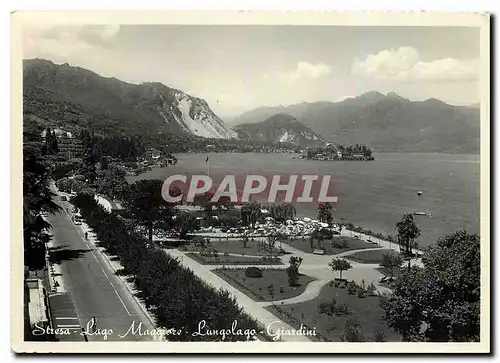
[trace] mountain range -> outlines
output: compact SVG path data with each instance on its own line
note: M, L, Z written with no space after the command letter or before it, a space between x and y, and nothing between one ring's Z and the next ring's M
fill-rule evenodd
M376 151L399 152L433 152L456 153L479 153L479 139L480 115L478 107L453 106L436 99L430 99L423 101L411 101L391 92L386 95L373 91L338 102L301 103L289 106L263 107L246 112L231 120L233 125L259 122L279 113L289 114L326 140L343 144L365 144Z
M320 136L314 133L306 126L290 115L281 114L276 114L261 122L241 124L233 127L241 140L252 142L279 143L288 143L303 146L308 146L324 144L325 140Z
M30 118L39 122L72 130L84 127L92 127L97 133L156 136L164 134L253 141L294 143L302 146L327 141L342 144L363 144L375 151L414 152L479 153L480 115L478 105L464 106L453 106L436 99L421 101L410 101L394 93L384 94L374 91L338 102L325 102L303 103L288 106L262 107L246 112L232 120L230 127L212 111L206 101L158 82L135 84L127 83L114 78L105 78L89 70L64 64L58 65L43 59L23 60L23 113L25 118Z
M66 127L78 126L85 127L89 126L102 133L116 133L133 134L184 133L203 137L228 139L237 137L236 133L223 122L210 108L205 100L191 96L182 91L168 87L160 83L144 83L137 85L124 82L114 78L104 78L93 72L82 68L69 66L68 64L58 65L44 59L33 59L23 61L23 110L25 117L32 117Z

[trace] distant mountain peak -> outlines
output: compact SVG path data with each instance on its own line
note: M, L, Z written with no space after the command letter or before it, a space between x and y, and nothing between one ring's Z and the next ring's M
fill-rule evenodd
M357 97L356 98L356 99L365 101L370 102L377 102L384 99L386 96L383 94L377 91L370 91L362 94Z
M103 132L147 133L155 135L160 133L189 134L209 138L222 138L227 139L236 138L237 134L231 129L211 110L206 101L189 95L182 91L171 88L159 82L147 82L139 85L123 82L114 78L107 78L89 70L64 64L58 65L44 59L36 59L23 61L23 97L25 114L32 114L42 119L54 119L55 114L63 122L82 127L92 123Z
M338 102L327 102L301 103L282 108L271 108L249 111L233 120L234 124L259 122L279 113L284 113L294 117L316 134L329 141L342 144L363 144L378 151L399 152L434 152L457 153L477 153L479 149L479 108L449 105L439 100L412 101L390 92L386 96L379 92L369 92L360 96L346 99Z
M304 146L321 144L325 141L320 136L316 134L294 117L285 113L277 113L263 121L255 123L238 125L233 128L241 139L249 141L254 141L269 143L290 143L299 146Z
M408 101L407 99L401 96L394 92L389 92L386 97L389 98L397 99L401 100L405 100Z

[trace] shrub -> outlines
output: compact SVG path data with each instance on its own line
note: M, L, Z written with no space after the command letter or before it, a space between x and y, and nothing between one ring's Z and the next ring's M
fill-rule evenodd
M360 322L355 318L350 318L346 321L344 333L341 338L341 341L348 342L363 342L364 340L363 336L359 331Z
M359 286L361 287L358 287L357 292L357 297L360 298L364 298L366 295L366 291L363 287Z
M347 288L348 292L350 295L354 295L357 292L358 288L357 284L353 281L351 281L347 283Z
M333 287L337 287L336 288L340 287L341 283L341 281L335 280L332 282Z
M337 314L342 315L346 315L350 314L350 310L348 305L346 304L340 304L337 308L336 310Z
M371 296L377 295L376 294L376 288L373 282L369 284L366 290L367 294Z
M386 337L384 333L384 332L377 328L375 331L374 336L374 341L377 342L386 342Z
M348 246L348 244L346 240L342 238L334 238L331 243L332 245L332 247L340 249L349 247Z
M263 276L263 274L262 269L253 266L251 267L246 268L245 273L246 276L252 278L259 278Z

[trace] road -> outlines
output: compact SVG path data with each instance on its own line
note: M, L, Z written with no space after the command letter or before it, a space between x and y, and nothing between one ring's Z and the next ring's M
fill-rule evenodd
M54 227L51 231L53 238L50 257L54 264L58 264L58 270L61 274L64 290L70 292L72 297L80 325L85 328L90 320L95 316L97 323L97 334L88 336L89 341L147 341L152 339L149 335L129 334L122 338L118 335L125 335L133 323L137 325L142 322L143 330L155 329L124 284L114 273L110 265L96 247L86 241L80 226L75 226L66 210L72 206L68 203L60 201L57 196L57 203L65 209L60 213L48 216L47 220Z

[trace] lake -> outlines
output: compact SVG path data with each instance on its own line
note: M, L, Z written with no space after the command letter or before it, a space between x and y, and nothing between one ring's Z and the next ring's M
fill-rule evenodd
M419 212L431 213L431 217L425 216L414 216L421 231L420 246L424 247L434 243L437 237L458 229L466 229L471 232L479 232L479 193L480 155L468 155L393 153L380 153L374 154L376 161L369 162L353 161L312 161L292 158L293 154L215 153L211 154L176 154L179 160L176 165L165 168L155 168L149 172L135 177L128 177L129 181L154 178L165 179L167 175L178 174L207 173L206 156L210 155L210 175L237 174L330 174L335 186L334 195L339 197L335 206L335 220L342 218L347 221L379 233L396 235L395 226L404 213ZM295 203L298 215L316 217L318 205L310 203ZM421 196L417 195L418 190L422 192Z

